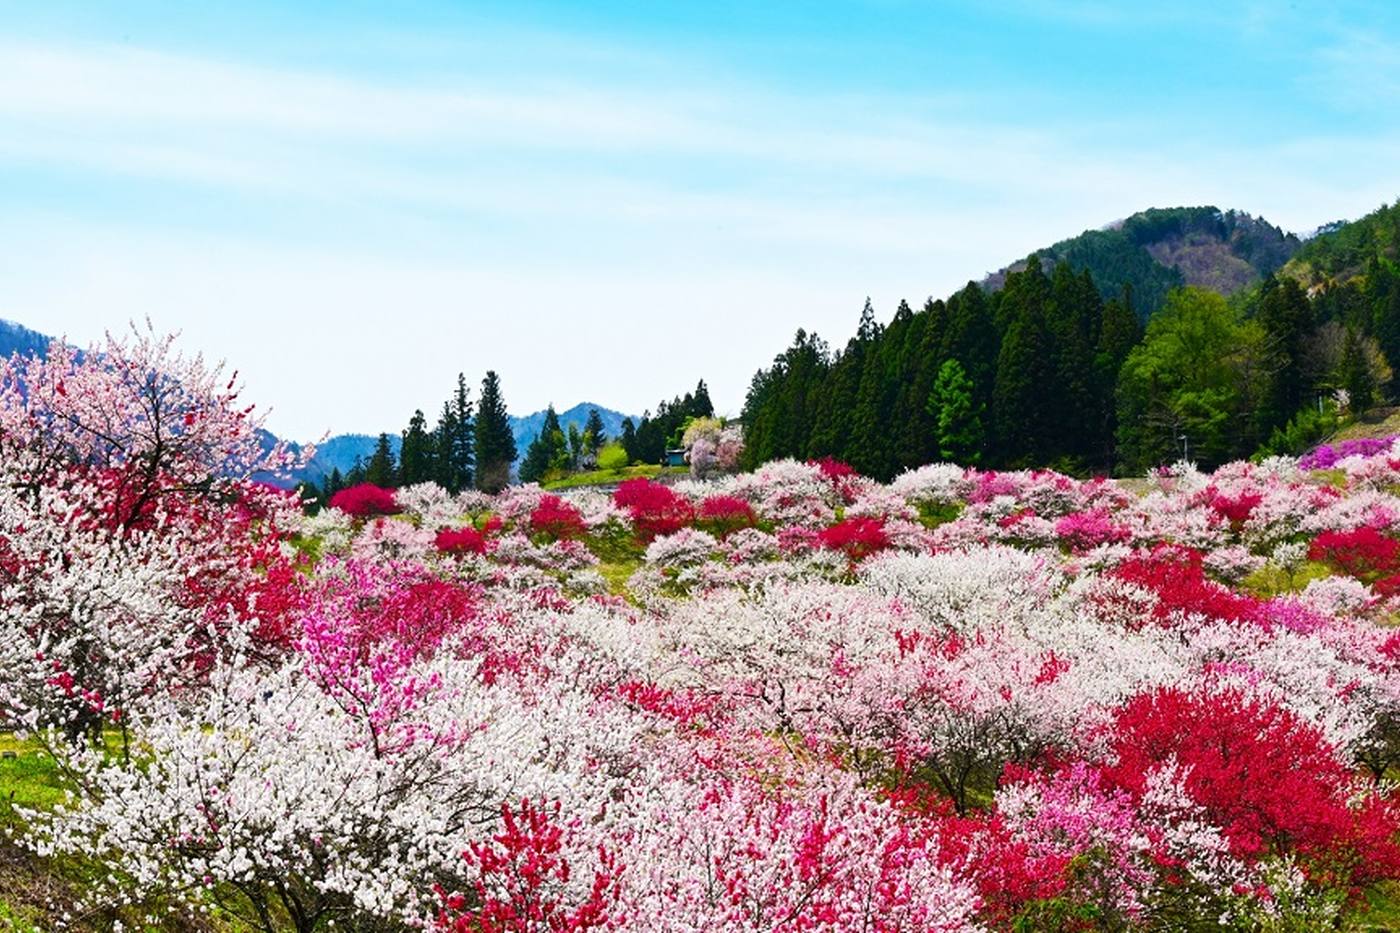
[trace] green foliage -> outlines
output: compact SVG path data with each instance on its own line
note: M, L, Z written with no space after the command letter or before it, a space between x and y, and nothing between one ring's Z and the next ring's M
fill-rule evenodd
M1150 321L1143 341L1129 355L1120 374L1118 397L1118 435L1120 456L1127 471L1134 472L1180 457L1185 444L1192 460L1214 465L1255 447L1251 416L1264 389L1266 340L1257 322L1247 321L1218 294L1193 287L1173 292L1164 308Z
M637 461L638 457L638 450L635 424L631 417L623 419L619 441L626 453L629 462Z
M1247 576L1240 584L1242 589L1262 598L1271 598L1301 592L1311 581L1328 577L1332 573L1327 566L1318 562L1305 561L1295 567L1283 567L1273 563L1269 563Z
M596 459L607 438L600 414L596 408L590 408L583 433L584 448L589 455Z
M399 474L398 479L405 486L427 481L436 478L436 453L434 441L427 429L426 418L421 410L416 409L401 437Z
M940 368L928 400L928 411L936 417L939 454L945 460L970 465L980 462L985 437L981 414L973 392L973 386L961 364L955 359L948 359Z
M0 733L0 753L12 753L17 757L0 759L0 801L5 801L0 807L11 805L36 809L50 809L64 799L66 786L52 757L47 754L38 743L31 741L21 742L9 734Z
M641 423L635 427L634 437L628 457L633 461L651 464L660 464L668 448L678 444L686 422L691 418L713 416L713 409L705 382L701 380L695 391L659 404L655 414L644 413ZM628 428L624 422L624 444Z
M1308 451L1333 433L1341 424L1335 403L1328 402L1320 406L1305 406L1297 411L1287 424L1274 429L1268 440L1257 451L1254 459L1277 455L1298 456Z
M522 482L540 482L554 475L559 475L568 471L572 464L569 446L554 407L551 403L546 410L544 422L540 431L529 445L520 466L519 476ZM578 434L571 424L571 429L576 436Z
M601 448L597 455L597 465L600 471L615 471L620 470L628 466L630 459L626 450L621 442L613 442Z
M497 492L509 482L510 468L517 455L516 445L510 427L498 375L489 370L483 380L474 433L474 454L477 488L487 492Z
M364 469L364 481L376 485L387 488L398 485L398 470L387 433L381 433L374 452Z
M545 489L550 491L591 486L612 486L628 479L640 477L653 478L664 475L689 475L689 468L684 466L674 467L665 467L655 464L641 464L613 470L596 470L573 473L545 480L542 484Z
M1385 205L1355 222L1330 224L1298 250L1291 264L1298 272L1307 272L1314 281L1349 277L1362 273L1373 258L1382 257L1393 261L1400 257L1400 200L1393 205Z
M916 504L920 523L930 529L935 528L942 524L955 520L962 513L963 505L957 502L937 503L926 501L922 501Z
M471 487L474 478L475 456L474 407L463 374L459 373L454 395L445 402L432 436L434 477L438 483L450 492L455 493Z

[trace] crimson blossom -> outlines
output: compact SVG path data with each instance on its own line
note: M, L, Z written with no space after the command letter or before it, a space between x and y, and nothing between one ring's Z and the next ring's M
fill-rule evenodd
M587 526L579 509L561 498L553 495L544 495L529 515L529 526L533 532L544 535L553 540L570 540L583 537L587 532Z
M664 485L643 477L625 480L614 493L615 504L629 513L638 537L646 543L657 537L671 534L691 524L695 517L693 508L689 501Z
M820 532L818 537L821 545L827 549L843 551L853 564L889 547L890 541L882 520L875 517L864 516L846 519Z
M394 491L369 483L362 483L336 492L329 501L329 505L357 518L396 514L400 510L396 504Z
M1117 763L1106 772L1110 781L1141 798L1153 772L1170 764L1182 766L1186 791L1224 833L1234 854L1249 860L1292 855L1313 879L1348 890L1400 872L1400 813L1371 786L1359 783L1318 731L1285 707L1229 689L1192 693L1171 686L1135 697L1121 709L1113 726L1113 748Z

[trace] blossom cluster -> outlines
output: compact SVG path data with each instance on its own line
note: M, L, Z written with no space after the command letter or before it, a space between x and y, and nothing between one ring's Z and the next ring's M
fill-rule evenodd
M1389 782L1400 759L1400 635L1391 626L1400 596L1400 460L1389 446L1350 452L1324 475L1295 460L1231 464L1208 476L1184 464L1132 483L932 464L882 485L837 462L771 462L753 473L553 494L534 486L452 495L427 483L397 492L362 490L311 516L257 478L284 456L260 450L231 394L148 338L8 367L0 394L0 585L2 725L41 740L71 778L71 797L51 809L24 810L17 841L40 855L96 859L76 907L143 924L170 910L225 913L250 928L689 931L1335 928L1372 886L1400 877L1400 804ZM110 429L134 419L150 385L171 386L173 438Z

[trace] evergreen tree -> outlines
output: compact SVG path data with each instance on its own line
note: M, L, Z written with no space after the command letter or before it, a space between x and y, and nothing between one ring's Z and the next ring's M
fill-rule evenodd
M1258 431L1266 436L1286 424L1303 404L1311 388L1303 375L1303 343L1313 330L1313 312L1306 296L1296 281L1291 278L1278 279L1271 276L1261 288L1255 315L1268 341L1269 354L1268 367L1271 371L1267 389L1256 417Z
M946 304L930 300L919 313L913 316L906 332L898 366L898 393L892 427L894 435L892 451L896 470L915 468L937 457L935 414L928 410L927 402L943 360L939 355L943 329L946 323Z
M596 459L598 453L607 440L605 429L600 414L596 408L590 408L584 429L585 447L586 451L592 458Z
M366 467L363 458L357 455L350 469L345 476L344 481L344 488L355 486L366 482Z
M1347 328L1342 357L1341 382L1348 395L1348 406L1353 415L1363 414L1374 404L1377 386L1364 351L1363 341L1354 329Z
M364 468L364 481L381 487L390 488L398 486L396 464L388 433L381 433L372 456Z
M889 412L885 391L889 383L885 357L882 353L884 330L875 320L871 303L867 297L857 333L856 341L860 348L860 365L856 385L855 401L841 458L863 473L882 479L889 479L888 452L889 433L886 423Z
M1024 271L1008 275L1005 288L998 295L996 314L1007 324L998 354L992 408L992 428L1000 460L1014 466L1037 465L1044 462L1052 440L1048 433L1054 429L1047 404L1053 397L1051 386L1054 380L1052 349L1046 326L1046 306L1049 300L1049 284L1035 256Z
M991 312L984 293L976 283L970 282L947 302L947 324L942 336L943 344L937 359L955 358L961 363L968 377L973 383L978 402L989 409L991 403L998 361L1000 337L993 324Z
M488 371L484 378L474 428L474 454L477 488L490 493L498 492L509 483L511 466L518 454L511 430L498 376L494 371Z
M539 482L548 478L552 472L564 472L570 465L566 439L552 402L546 409L544 421L539 432L529 445L520 467L520 478L522 482Z
M693 417L714 417L714 408L705 382L702 378L698 384L692 398L688 413Z
M346 487L346 482L338 467L333 467L331 472L324 479L319 498L322 503L328 503L331 497Z
M632 418L627 417L622 421L620 442L627 456L629 464L637 460L637 430Z
M1097 288L1087 273L1077 277L1066 262L1055 267L1051 282L1049 300L1045 306L1046 332L1050 346L1051 360L1046 373L1049 380L1045 387L1045 440L1050 445L1042 454L1047 458L1064 458L1065 465L1080 465L1091 459L1097 448L1092 419L1085 418L1085 412L1093 410L1093 387L1094 342L1102 321L1102 301Z
M1095 403L1092 415L1097 435L1095 462L1106 471L1113 465L1117 425L1116 392L1120 371L1129 354L1142 338L1142 325L1132 306L1131 286L1125 286L1123 295L1105 303L1094 359Z
M445 488L454 493L472 486L476 461L475 450L474 408L464 375L459 372L455 391L449 402L445 404L442 423L443 435L440 445L444 459L440 471L442 477L440 481Z
M399 461L399 480L406 486L430 480L435 476L435 446L426 426L426 418L421 410L415 410L407 428L402 432Z
M936 418L938 453L943 460L972 466L980 461L985 437L981 414L976 402L973 386L962 366L956 359L949 359L941 367L927 402L927 409Z
M581 469L584 457L585 449L584 435L578 429L576 424L571 422L568 427L567 437L568 463L569 468L575 470Z
M430 437L433 453L433 480L450 492L460 491L460 487L454 488L458 465L453 459L453 440L458 431L456 417L451 401L444 401L437 423Z

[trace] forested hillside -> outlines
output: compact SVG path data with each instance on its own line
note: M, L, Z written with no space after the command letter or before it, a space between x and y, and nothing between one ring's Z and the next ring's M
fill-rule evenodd
M997 467L1053 465L1072 472L1133 472L1184 455L1210 466L1258 452L1295 452L1325 435L1339 420L1386 397L1391 359L1400 358L1400 283L1393 260L1397 213L1390 207L1353 224L1335 225L1322 232L1286 265L1299 240L1247 214L1194 208L1145 211L1115 228L1064 241L1014 269L914 310L904 301L884 324L867 301L855 336L839 351L806 331L752 380L744 412L748 463L755 465L776 457L839 458L878 478L940 458Z
M1047 273L1058 263L1068 263L1073 269L1089 271L1105 300L1121 294L1125 287L1133 288L1136 310L1144 319L1163 305L1170 290L1190 284L1228 295L1257 284L1284 265L1302 244L1298 237L1247 213L1208 206L1146 210L1102 229L1087 231L1042 250L1038 254ZM991 291L1003 287L1008 272L1026 268L1025 259L988 277L982 284Z

